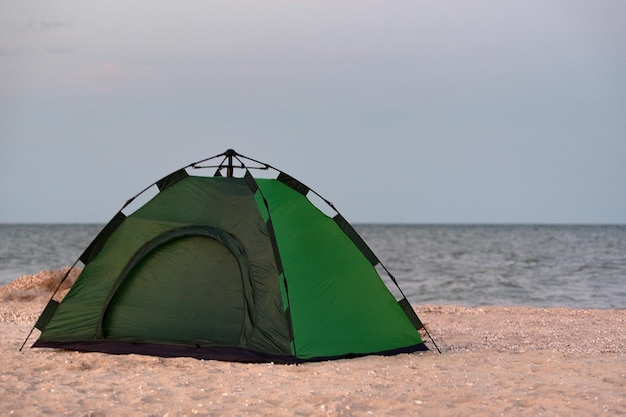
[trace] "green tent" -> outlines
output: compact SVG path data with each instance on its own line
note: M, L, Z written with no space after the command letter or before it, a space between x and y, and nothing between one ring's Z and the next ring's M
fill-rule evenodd
M290 363L374 354L392 354L426 349L418 331L423 326L401 291L398 302L382 279L380 261L341 215L327 216L306 195L320 196L300 182L271 166L229 150L224 153L189 165L155 182L155 196L129 215L123 212L132 201L152 186L131 199L103 229L76 262L84 264L83 270L67 295L59 302L53 296L35 325L42 333L33 346L116 353L133 353L256 362L271 361ZM255 169L278 171L277 178L254 178L250 172ZM187 172L203 168L217 168L213 176L193 176ZM243 173L241 177L233 176L235 170Z

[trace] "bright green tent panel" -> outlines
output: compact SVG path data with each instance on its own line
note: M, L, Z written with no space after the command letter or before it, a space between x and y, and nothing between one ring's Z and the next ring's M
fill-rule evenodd
M258 184L269 205L272 222L288 287L288 292L297 356L302 359L339 356L391 350L423 343L420 336L385 285L373 266L333 220L320 211L303 195L283 183L273 180L258 179Z

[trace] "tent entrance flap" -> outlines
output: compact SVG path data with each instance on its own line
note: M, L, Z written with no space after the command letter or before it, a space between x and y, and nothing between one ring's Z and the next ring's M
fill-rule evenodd
M186 226L172 229L147 242L137 251L127 264L114 285L103 310L97 337L103 339L134 341L148 340L177 343L203 344L226 343L237 345L243 336L245 304L243 289L244 275L248 276L248 266L243 249L237 239L224 231L213 227Z
M199 345L214 345L225 344L235 346L239 344L244 326L245 304L244 300L241 269L237 260L223 244L213 239L201 236L190 236L170 241L156 248L134 266L129 272L112 298L103 319L102 330L104 338L111 340L140 342L144 341Z

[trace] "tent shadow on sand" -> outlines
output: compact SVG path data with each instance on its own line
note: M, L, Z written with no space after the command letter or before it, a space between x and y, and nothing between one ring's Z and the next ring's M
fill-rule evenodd
M40 336L33 346L122 354L135 353L169 357L178 356L251 362L269 361L291 363L378 354L387 355L427 350L419 331L427 332L394 278L353 228L328 201L294 178L267 164L229 150L223 153L191 164L164 177L129 200L85 250L72 267L81 263L84 267L75 283L63 299L55 292L33 328L41 330ZM155 195L130 214L124 214L131 203L152 188ZM324 213L308 197L315 196L332 209L333 217ZM252 170L278 172L274 178L255 178ZM214 176L195 176L189 171L215 169Z

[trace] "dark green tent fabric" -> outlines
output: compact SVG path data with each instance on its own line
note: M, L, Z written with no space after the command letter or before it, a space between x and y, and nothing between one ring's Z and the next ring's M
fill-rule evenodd
M426 349L418 331L381 279L372 263L334 220L323 213L298 189L299 183L264 178L255 180L247 173L244 178L188 176L184 171L159 181L160 185L166 184L157 195L129 216L118 215L86 252L87 262L80 276L60 304L54 299L37 326L42 332L34 347L56 347L117 353L144 353L162 356L188 356L231 360L295 362L381 353L386 354Z

